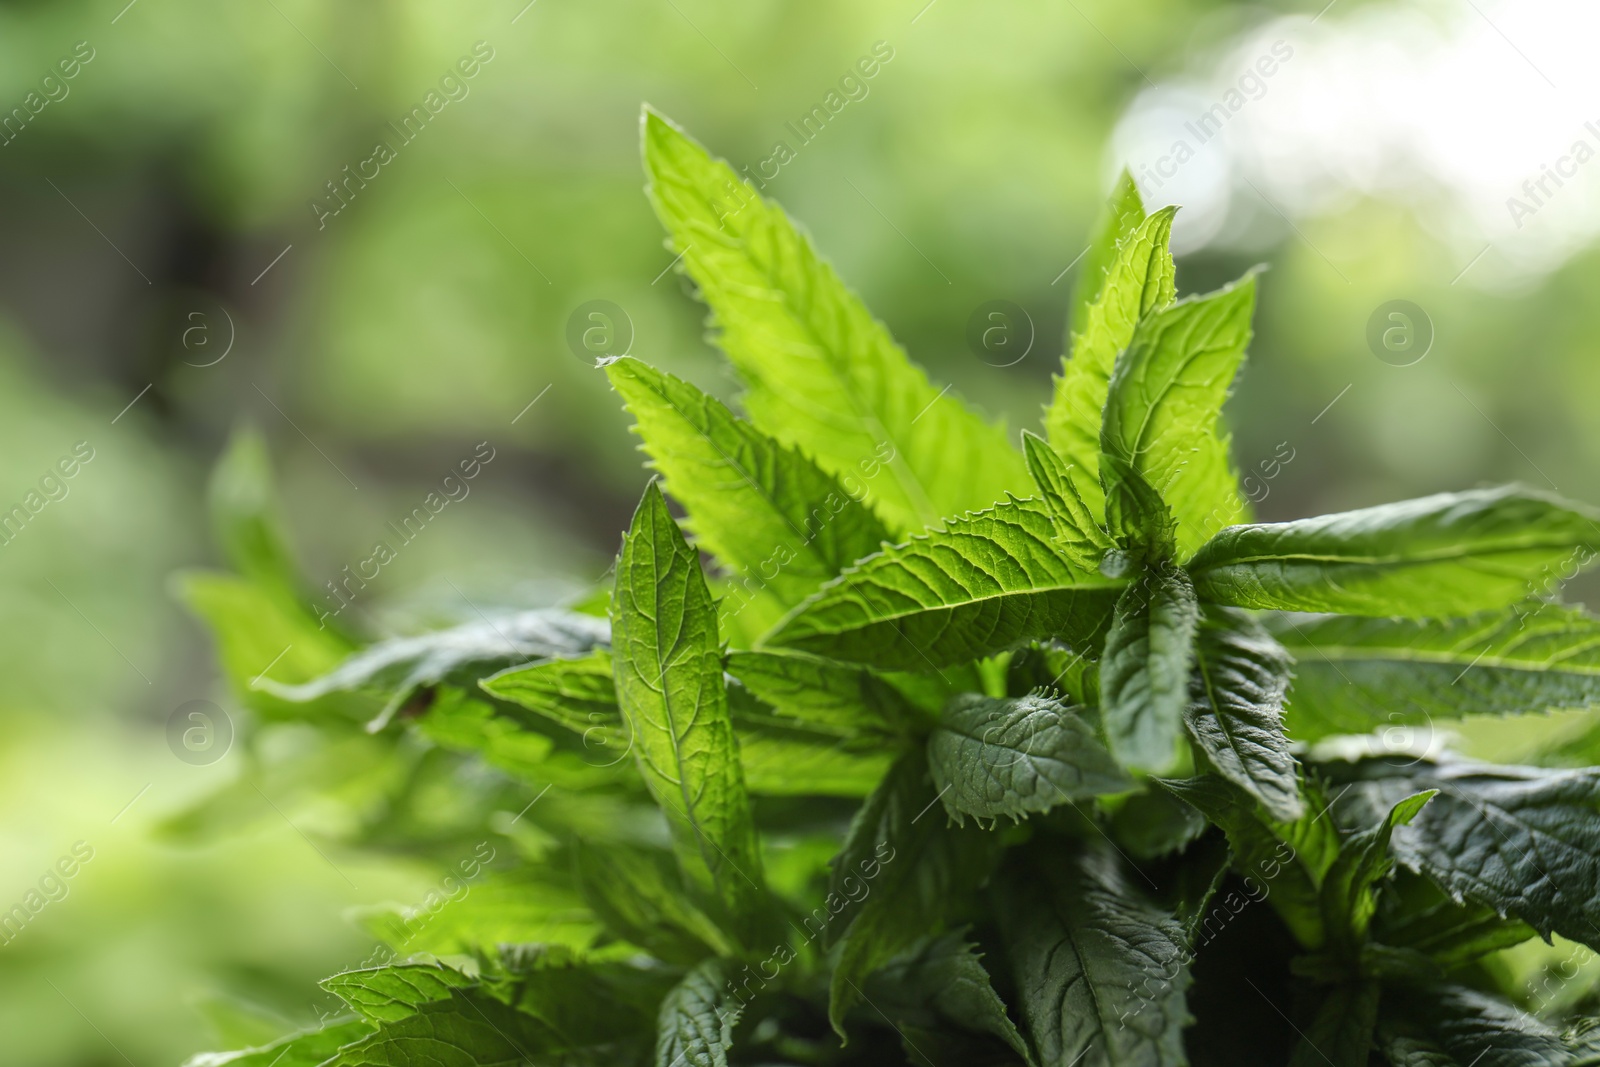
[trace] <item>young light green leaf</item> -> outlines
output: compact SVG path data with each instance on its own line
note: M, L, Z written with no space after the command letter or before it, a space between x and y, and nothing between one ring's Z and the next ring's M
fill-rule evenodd
M1031 1053L996 992L976 946L967 942L964 931L953 931L942 936L926 938L884 966L869 984L871 1003L882 1007L893 1026L928 1031L938 1029L941 1022L998 1038L1022 1058L1031 1062Z
M1305 813L1299 790L1299 766L1289 747L1283 724L1283 702L1290 680L1292 661L1284 649L1247 613L1230 609L1207 610L1197 641L1197 667L1191 685L1192 700L1184 716L1188 730L1216 771L1255 796L1274 819L1291 823Z
M1293 822L1277 822L1264 814L1250 795L1220 776L1210 775L1184 780L1162 780L1160 784L1201 812L1224 831L1233 850L1235 870L1272 886L1267 898L1302 945L1313 949L1320 948L1326 939L1320 903L1320 888L1339 851L1339 835L1319 790L1304 784L1303 793L1312 810Z
M1378 1047L1395 1067L1577 1067L1560 1034L1546 1022L1502 1000L1459 986L1441 986L1394 989L1384 1000L1378 1030Z
M1191 981L1180 925L1135 891L1109 851L1090 850L1071 856L1049 855L1037 847L1028 861L1009 867L998 880L999 918L1012 963L1019 1004L1038 1062L1045 1064L1083 1063L1175 1067L1187 1063L1181 1033L1188 1020L1184 994Z
M1410 824L1437 791L1426 790L1400 800L1376 826L1355 832L1341 843L1339 855L1326 873L1321 889L1322 912L1331 951L1345 959L1352 959L1366 938L1377 906L1376 887L1395 865L1389 847L1395 828Z
M901 757L853 819L841 851L833 863L829 892L823 906L801 921L808 938L821 937L824 948L843 940L830 984L829 1017L842 1037L844 1016L857 1001L867 976L941 925L945 916L987 876L997 847L995 835L976 829L948 826L929 778L926 758L916 749Z
M647 109L643 119L643 147L651 202L713 316L719 343L749 388L743 402L757 428L806 451L854 496L864 487L896 532L914 532L945 517L985 507L1028 485L1023 462L1000 428L987 423L929 382L784 213L666 119Z
M1342 982L1329 988L1315 1016L1300 1038L1289 1060L1289 1067L1365 1067L1369 1064L1382 986L1376 982Z
M1071 336L1083 336L1091 309L1106 289L1108 278L1118 259L1120 249L1145 221L1146 216L1140 193L1129 171L1123 168L1092 229L1088 246L1084 251L1079 272L1074 280L1068 324Z
M1600 842L1600 768L1564 771L1508 766L1418 763L1399 759L1368 759L1348 770L1352 783L1338 811L1360 825L1374 825L1396 804L1420 790L1437 790L1437 795L1411 825L1397 827L1392 838L1395 855L1406 867L1427 874L1457 899L1469 899L1517 917L1547 937L1552 931L1584 944L1600 944L1600 899L1595 871Z
M575 847L575 867L584 898L609 931L623 937L665 961L688 964L704 958L708 951L727 958L738 954L738 945L687 898L682 881L667 855L629 846L596 847L579 842Z
M1035 638L1058 637L1069 644L1083 644L1105 624L1120 582L1070 565L1052 542L1055 527L1047 510L1036 501L1014 500L949 523L946 530L918 536L850 568L790 614L767 639L766 643L890 670L925 671L990 655Z
M481 676L506 665L544 659L582 656L606 644L610 636L604 620L558 610L535 610L509 614L417 636L381 641L351 656L332 671L312 681L293 685L262 679L257 686L282 699L303 703L337 692L372 691L388 694L388 701L370 728L380 728L419 689L461 675Z
M745 933L765 907L759 854L724 685L715 608L697 558L673 520L657 486L649 486L637 511L618 560L611 624L616 692L640 771L666 817L686 883L727 909Z
M1174 266L1168 246L1175 208L1163 209L1145 219L1134 190L1131 204L1123 199L1110 221L1117 231L1105 230L1093 248L1105 258L1103 272L1086 265L1084 279L1091 281L1091 272L1103 274L1081 315L1073 317L1071 355L1065 361L1044 419L1048 440L1072 468L1070 476L1093 516L1104 516L1100 463L1102 417L1117 357L1131 344L1139 320L1170 304L1175 297Z
M878 550L891 534L866 502L864 489L855 497L802 453L765 435L699 389L630 357L607 364L606 372L614 388L623 396L655 468L665 477L665 491L682 503L689 515L686 523L696 542L740 578L754 578L758 590L773 597L784 609L793 606L846 566Z
M371 1033L372 1027L363 1020L348 1017L333 1021L318 1029L295 1033L258 1047L233 1052L197 1054L186 1061L182 1067L319 1067L334 1057L342 1046L354 1042Z
M727 996L724 988L728 983L727 967L719 960L707 960L687 973L660 1004L655 1059L655 1067L728 1067L727 1053L733 1042L732 1032L742 1012L743 1003Z
M1133 783L1096 739L1093 730L1075 713L1079 711L1042 692L1005 700L967 693L952 700L928 741L928 763L946 811L960 825L969 814L981 821L1009 817L1019 821L1030 813L1043 812L1059 805L1132 788Z
M1334 734L1359 734L1386 727L1425 727L1471 714L1513 715L1600 706L1600 621L1581 609L1549 604L1530 605L1453 620L1411 620L1334 617L1306 620L1289 617L1273 620L1272 629L1299 661L1287 710L1297 738L1309 742Z
M1192 555L1214 531L1204 528L1223 499L1237 500L1227 454L1227 440L1218 433L1220 413L1251 337L1250 322L1256 296L1253 274L1212 294L1190 298L1142 318L1125 352L1119 357L1109 387L1100 439L1101 453L1123 463L1161 493L1177 524L1177 550L1181 559ZM1114 486L1103 466L1100 474L1109 498Z
M1190 669L1200 612L1188 576L1174 568L1150 572L1144 579L1127 587L1119 598L1101 665L1101 719L1112 753L1126 766L1154 773L1170 772L1178 760L1184 710L1189 703Z
M1100 526L1072 478L1072 470L1055 450L1041 438L1024 429L1022 436L1025 458L1041 496L1056 522L1057 537L1073 564L1083 570L1096 570L1106 551L1114 547L1114 542Z
M1588 511L1541 492L1511 486L1437 495L1404 502L1285 523L1237 526L1221 531L1188 564L1202 599L1245 607L1414 618L1462 615L1497 609L1554 586L1559 569L1579 556L1594 559L1593 545L1600 542L1600 531Z
M833 796L859 798L869 795L882 779L894 757L879 739L866 738L856 741L797 726L786 725L774 715L760 722L744 714L736 714L735 723L747 786L751 794L767 796Z

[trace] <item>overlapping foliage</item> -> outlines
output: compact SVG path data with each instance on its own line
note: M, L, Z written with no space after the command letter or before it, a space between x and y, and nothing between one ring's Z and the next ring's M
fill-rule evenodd
M606 366L657 474L626 533L611 587L584 612L534 612L364 649L314 625L260 492L223 492L222 532L240 576L189 578L187 597L214 625L241 693L264 718L310 722L347 755L319 779L328 790L369 774L384 801L350 839L445 858L483 824L511 847L438 914L400 916L391 960L323 983L347 1008L319 1028L201 1063L285 1067L435 1064L1026 1064L1038 1067L1266 1063L1459 1067L1598 1062L1582 997L1562 1015L1529 1011L1499 988L1496 954L1538 935L1600 946L1600 770L1585 766L1583 737L1534 768L1467 763L1438 746L1401 749L1348 738L1401 727L1425 737L1447 719L1589 708L1600 696L1595 619L1552 601L1561 576L1594 557L1600 529L1591 510L1524 488L1473 490L1281 524L1246 523L1220 412L1248 346L1255 278L1179 301L1167 242L1171 211L1146 216L1130 181L1120 183L1074 300L1070 350L1039 436L1024 431L1019 447L916 369L788 218L667 121L647 112L643 137L650 196L747 392L742 416L688 384L630 358ZM286 634L304 648L269 684L249 677ZM475 790L458 819L427 806ZM260 476L236 459L232 479Z

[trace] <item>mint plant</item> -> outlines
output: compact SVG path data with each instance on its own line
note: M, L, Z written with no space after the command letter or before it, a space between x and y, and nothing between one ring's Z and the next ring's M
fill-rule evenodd
M1600 620L1557 602L1560 581L1595 556L1596 512L1525 488L1478 489L1284 523L1254 524L1238 492L1221 411L1249 343L1256 278L1178 300L1166 208L1148 215L1125 175L1093 242L1070 314L1070 349L1038 435L1024 430L1019 444L927 380L782 211L666 120L646 111L642 134L650 198L744 388L742 413L633 357L605 365L654 470L606 589L573 609L529 611L371 645L319 623L274 517L260 443L242 438L218 471L218 533L238 573L186 577L183 595L216 629L224 661L263 738L280 729L320 739L289 761L253 745L247 777L344 803L346 844L457 862L487 828L506 846L447 903L397 925L372 922L393 957L325 980L341 1007L317 1026L257 1048L192 1061L253 1067L550 1064L1240 1065L1459 1067L1600 1063L1593 994L1580 987L1556 1012L1509 985L1505 951L1535 937L1600 943L1600 727L1547 746L1535 767L1471 763L1440 747L1386 747L1374 731L1431 730L1460 717L1592 708L1600 697ZM168 827L181 837L208 820L203 807ZM273 682L255 675L287 643Z

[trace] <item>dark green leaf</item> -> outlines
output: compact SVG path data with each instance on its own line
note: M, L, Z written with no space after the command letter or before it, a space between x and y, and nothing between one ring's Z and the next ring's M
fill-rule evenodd
M730 1004L723 988L729 983L726 968L719 960L708 960L689 972L662 1002L659 1014L655 1061L656 1067L728 1067L727 1051L732 1047L732 1032L742 1011L743 1003L735 1000Z
M1431 962L1435 976L1460 968L1488 954L1521 943L1537 935L1533 928L1518 920L1503 918L1487 905L1470 902L1456 903L1427 877L1402 870L1396 873L1373 926L1373 938L1380 943L1420 954Z
M871 1003L881 1008L897 1027L913 1027L925 1031L936 1030L941 1021L972 1032L989 1034L1000 1040L1026 1060L1030 1055L1027 1045L995 992L976 946L967 942L964 931L953 931L938 937L925 938L883 967L868 985ZM922 1052L923 1058L939 1055L934 1049Z
M1199 613L1192 586L1183 571L1166 569L1151 573L1143 580L1127 587L1119 598L1101 665L1102 722L1111 750L1124 765L1155 773L1171 772L1179 760L1183 715L1190 698L1190 668Z
M1315 1017L1303 1033L1289 1061L1289 1067L1367 1067L1377 1018L1381 989L1377 982L1348 982L1329 988Z
M1312 810L1294 822L1279 822L1264 814L1250 795L1219 776L1205 776L1182 781L1162 781L1162 785L1206 815L1226 833L1234 854L1234 868L1242 875L1255 878L1269 887L1268 900L1300 942L1308 948L1320 948L1325 937L1320 904L1320 887L1339 850L1339 836L1318 789L1304 787L1305 798Z
M1012 501L950 523L945 531L918 536L850 568L796 610L768 637L768 643L889 670L927 671L1012 648L1032 638L1059 636L1069 644L1086 641L1105 623L1119 582L1070 566L1052 542L1054 527L1047 509L1035 501Z
M803 454L763 434L699 389L632 358L622 358L607 365L606 374L625 400L656 469L665 477L665 488L688 512L686 523L698 546L711 553L743 583L753 579L755 590L771 595L783 609L791 607L849 564L878 550L891 534L867 504L865 488L853 494Z
M1008 816L1019 821L1028 814L1047 811L1058 805L1131 788L1132 784L1075 709L1048 695L1038 693L1002 700L969 693L952 700L928 742L928 758L934 781L947 813L960 824L968 814L984 821Z
M1322 912L1331 950L1347 959L1354 957L1365 939L1377 906L1376 887L1394 866L1390 846L1394 829L1412 822L1436 793L1430 789L1407 797L1396 803L1377 826L1355 832L1341 843L1339 855L1326 873L1321 890Z
M1546 936L1552 931L1584 944L1600 944L1600 768L1560 771L1518 767L1370 759L1347 770L1329 767L1352 780L1338 811L1361 825L1375 825L1394 804L1423 789L1439 792L1413 824L1396 828L1392 845L1399 862L1432 878L1456 898L1472 900L1521 919Z
M1043 1064L1145 1065L1163 1067L1186 1064L1181 1032L1188 1020L1184 993L1191 981L1181 927L1133 889L1109 851L1093 850L1068 857L1035 848L1031 859L1005 870L998 885L999 917L1013 967L1020 1008L1038 1061Z
M611 610L615 688L642 775L667 818L681 868L690 887L726 908L748 934L751 922L766 906L761 880L761 864L724 685L715 606L700 569L699 557L687 544L653 483L638 508L619 559Z
M1285 523L1237 526L1222 531L1199 551L1189 565L1202 599L1244 607L1414 618L1461 615L1496 609L1553 587L1559 570L1577 558L1592 559L1600 534L1589 512L1550 495L1514 486L1447 494Z
M822 937L824 947L844 939L831 980L829 1016L841 1036L844 1015L857 1000L867 976L922 937L937 931L947 913L986 877L998 843L994 835L977 829L949 827L930 781L925 756L915 749L899 759L853 820L839 856L834 860L829 892L823 905L801 921L808 938Z
M1290 823L1304 814L1304 803L1299 794L1299 764L1291 753L1283 724L1283 702L1290 680L1291 660L1286 651L1245 612L1214 608L1207 612L1197 640L1197 669L1192 680L1192 701L1184 717L1190 733L1215 770L1256 797L1275 820Z
M1573 1061L1559 1034L1545 1022L1485 994L1455 985L1399 990L1385 997L1378 1032L1378 1045L1394 1067L1565 1067Z
M985 507L1028 485L1023 461L999 427L990 425L928 381L778 206L762 199L747 182L662 117L648 110L644 116L643 145L651 201L701 296L711 308L718 342L749 388L743 402L757 428L806 451L853 495L870 491L876 509L900 532L911 532L950 516Z
M1425 727L1471 714L1511 715L1600 706L1600 622L1579 608L1533 604L1456 620L1406 620L1339 617L1273 620L1273 629L1299 660L1288 710L1296 738L1309 742L1334 734L1358 734L1389 727Z

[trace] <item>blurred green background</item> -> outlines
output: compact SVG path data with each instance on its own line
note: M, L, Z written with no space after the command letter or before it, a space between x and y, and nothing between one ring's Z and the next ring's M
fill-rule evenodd
M162 821L239 775L237 752L205 767L177 761L165 740L169 715L195 698L231 706L206 636L169 594L174 570L215 562L202 506L207 473L233 426L252 421L270 441L293 534L308 575L331 580L483 441L497 450L465 501L453 506L367 588L344 620L373 636L474 616L474 607L559 603L603 576L645 477L617 399L565 339L572 310L600 298L626 311L636 353L728 397L735 393L644 199L636 146L639 106L647 100L737 165L754 167L875 48L889 59L768 184L920 363L1012 429L1035 424L1060 355L1065 303L1085 234L1117 167L1155 162L1118 156L1136 100L1171 82L1225 88L1265 39L1298 46L1258 108L1283 107L1290 82L1314 132L1323 59L1398 11L1448 44L1461 16L1437 5L1078 0L1047 3L898 0L610 0L315 2L303 0L0 3L0 109L19 108L0 140L0 511L22 503L57 461L85 441L94 455L0 552L0 812L0 910L12 906L80 840L94 856L0 954L0 1039L6 1063L155 1066L316 1018L315 979L361 961L373 946L346 909L422 898L439 875L427 860L361 858L320 838L326 812L266 797L216 840L179 840ZM1581 243L1514 272L1489 236L1439 226L1437 172L1346 130L1318 158L1358 158L1390 181L1351 180L1296 201L1271 184L1306 160L1274 155L1232 122L1221 200L1243 224L1195 232L1179 262L1180 291L1210 288L1255 262L1268 263L1250 368L1229 408L1240 466L1258 476L1259 516L1277 519L1514 478L1600 502L1600 423L1594 418L1600 261ZM1426 359L1401 367L1369 350L1368 319L1390 299L1414 301L1432 322ZM999 298L1026 310L1034 345L1012 366L967 346L968 321L980 304ZM367 163L380 139L400 147L335 213L328 185ZM445 101L409 144L391 128L433 92ZM1516 114L1485 116L1481 153L1502 167L1492 134ZM1426 122L1431 99L1387 101ZM1188 178L1216 182L1215 161L1195 160ZM1511 49L1491 62L1531 81ZM471 54L478 72L439 86ZM236 1007L246 1000L273 1006L266 1020ZM1564 225L1554 200L1540 223Z

